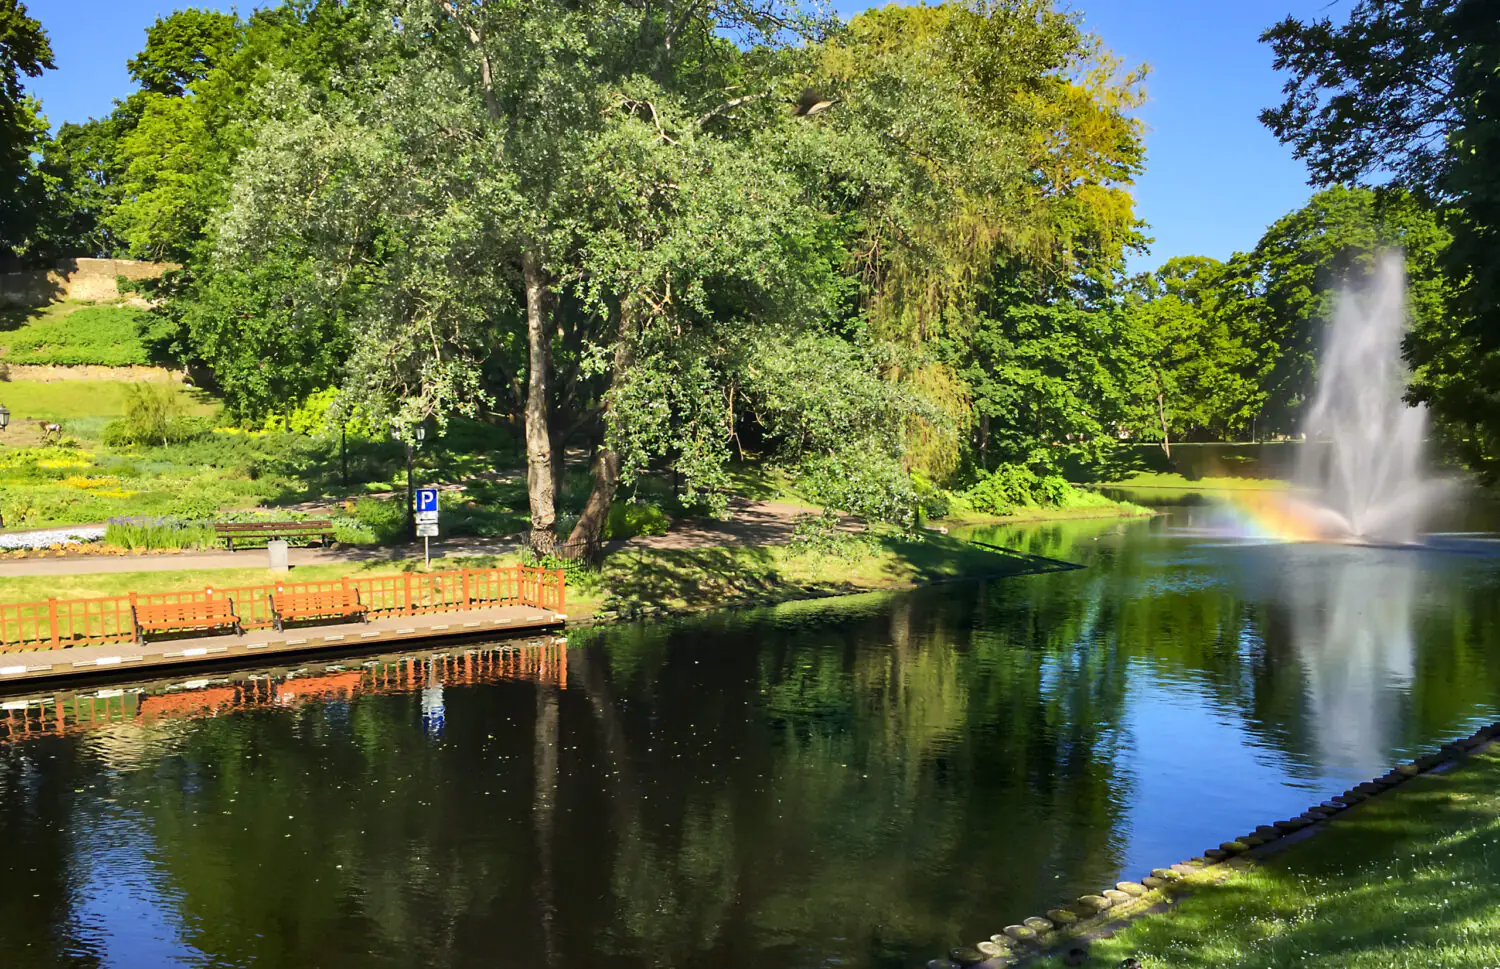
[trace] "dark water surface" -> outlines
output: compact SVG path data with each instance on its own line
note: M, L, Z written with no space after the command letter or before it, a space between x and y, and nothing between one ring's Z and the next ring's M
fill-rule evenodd
M987 539L1088 566L1078 570L571 634L565 675L512 675L466 685L433 671L409 685L223 708L215 716L145 716L154 700L126 694L136 713L90 730L0 743L0 966L517 967L908 967L1084 892L1180 859L1305 806L1495 716L1500 695L1500 560L1479 555L1227 543L1183 529L1191 509L1154 521L1084 523L988 533Z

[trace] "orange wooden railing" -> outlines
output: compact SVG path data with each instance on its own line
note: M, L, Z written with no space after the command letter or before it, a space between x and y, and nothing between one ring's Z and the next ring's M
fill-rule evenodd
M527 680L558 689L567 689L567 642L559 637L541 643L375 661L358 670L330 670L320 674L254 675L201 688L161 693L138 693L113 689L90 694L57 694L0 710L0 743L43 735L66 735L118 724L148 724L167 719L187 719L212 716L258 705L295 706L306 702L380 693L408 692L438 683L448 686L492 682L503 679Z
M370 618L468 610L500 605L523 605L564 613L566 594L564 572L518 565L485 569L462 569L433 573L402 573L391 575L351 577L321 582L284 582L252 586L179 591L79 599L50 599L23 603L0 604L0 652L97 645L134 641L132 607L137 604L156 605L230 598L244 630L273 626L270 596L278 592L305 593L352 587L358 591L360 601L368 607Z

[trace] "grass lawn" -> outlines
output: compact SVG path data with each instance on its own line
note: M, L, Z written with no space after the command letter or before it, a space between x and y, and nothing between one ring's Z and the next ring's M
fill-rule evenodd
M1003 516L993 516L969 510L956 511L941 519L933 519L933 524L953 527L1075 520L1104 519L1145 516L1153 514L1152 510L1127 502L1110 501L1106 504L1093 504L1062 507L1052 506L1018 507L1010 514Z
M1424 775L1332 819L1326 830L1270 856L1265 862L1220 884L1199 888L1169 912L1140 918L1111 938L1092 943L1087 967L1115 967L1128 957L1138 958L1145 969L1281 969L1286 966L1325 969L1394 969L1400 967L1471 969L1500 966L1500 755L1493 747L1446 773ZM1041 963L1051 969L1065 964L1058 958Z
M13 422L29 420L63 421L65 433L74 434L78 432L67 423L79 419L114 418L124 415L127 381L81 381L69 380L50 382L15 380L0 383L0 400L11 412ZM186 389L182 392L185 412L192 416L209 416L216 412L218 404L212 397L198 390Z
M5 363L21 364L130 366L150 364L138 332L143 310L117 305L74 302L57 302L44 307L0 312L0 345Z
M1276 491L1285 490L1290 486L1288 482L1279 479L1224 477L1210 477L1191 479L1176 473L1159 473L1151 472L1136 474L1120 480L1103 483L1106 487L1124 489L1144 489L1170 491L1210 492L1233 491Z

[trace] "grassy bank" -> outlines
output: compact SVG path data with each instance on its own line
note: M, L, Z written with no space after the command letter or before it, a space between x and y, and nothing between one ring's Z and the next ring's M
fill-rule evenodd
M118 304L63 301L35 308L0 311L0 355L6 363L25 364L126 366L150 364L149 356L140 335L143 310Z
M1500 754L1493 747L1446 773L1425 775L1332 820L1324 830L1271 856L1261 864L1218 885L1202 887L1171 910L1139 919L1111 938L1092 944L1087 967L1114 967L1130 956L1147 969L1174 969L1316 967L1320 969L1372 969L1500 966L1500 907L1494 900L1500 888ZM1065 965L1059 957L1043 963L1050 968Z
M1100 503L1075 505L1066 507L1050 506L1021 507L1004 516L989 515L969 510L955 511L940 519L934 520L932 524L950 527L1019 524L1043 522L1122 518L1148 516L1154 513L1151 509L1126 501L1103 499Z
M1104 483L1100 486L1124 490L1201 492L1256 491L1282 491L1290 486L1288 482L1279 479L1227 477L1209 477L1190 479L1178 473L1140 473L1120 480Z
M1016 575L1031 571L1029 562L943 536L914 540L889 536L879 538L859 557L767 546L664 550L646 549L623 550L607 557L599 569L578 569L569 575L568 614L575 619L601 613L607 618L658 610L677 612L702 610L745 601L776 601L869 591L900 589L938 580L967 577ZM12 577L0 578L0 602L31 601L49 597L76 598L206 587L225 588L271 582L278 576L262 568ZM356 575L423 570L422 561L415 559L296 567L289 575L295 581L316 581ZM434 560L432 570L514 564L519 555L492 557L457 557Z
M607 557L601 570L570 581L570 600L577 587L581 606L570 606L570 615L578 615L582 606L627 616L648 610L695 611L747 600L774 601L906 588L944 579L1024 574L1034 568L1024 560L941 535L917 540L888 535L876 538L869 549L856 556L778 546L761 546L666 550L646 549L623 551Z

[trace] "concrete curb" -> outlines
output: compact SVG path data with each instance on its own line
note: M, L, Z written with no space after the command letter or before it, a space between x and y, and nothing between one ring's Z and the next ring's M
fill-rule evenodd
M955 969L972 965L984 969L1004 969L1067 952L1071 945L1108 937L1136 918L1165 910L1197 888L1218 883L1286 845L1316 834L1335 815L1381 795L1424 773L1439 773L1453 768L1471 753L1489 746L1500 734L1499 721L1366 782L1309 808L1301 815L1258 827L1252 832L1210 848L1201 855L1165 868L1157 868L1137 882L1123 881L1096 894L1087 894L1070 903L1010 925L978 944L951 949L947 957L928 961L926 969Z

